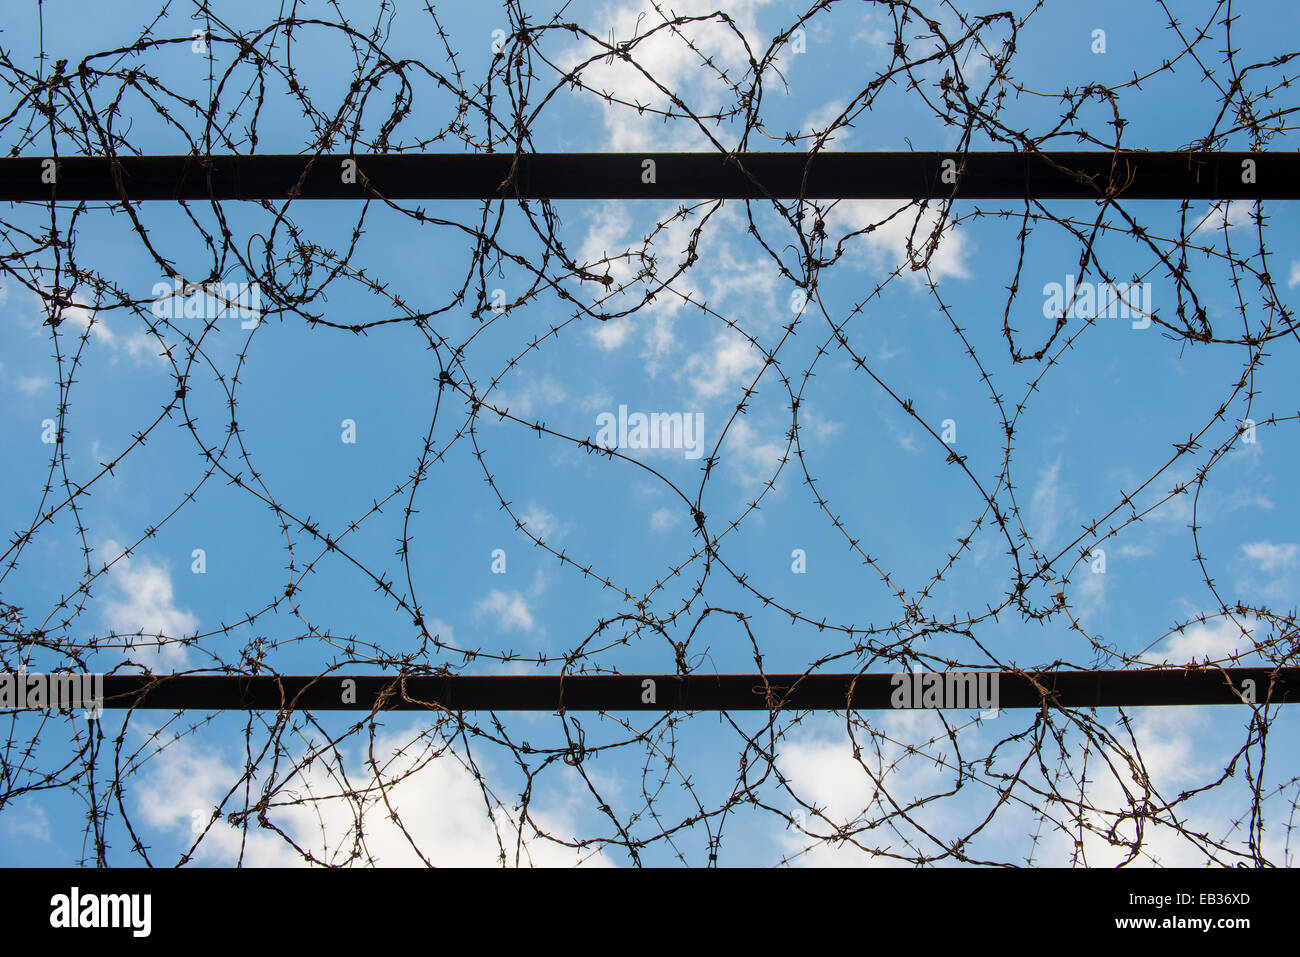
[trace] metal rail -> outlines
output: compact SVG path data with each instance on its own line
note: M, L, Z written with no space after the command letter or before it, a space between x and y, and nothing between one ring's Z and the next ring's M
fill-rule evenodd
M25 157L0 159L0 201L354 200L381 197L393 200L434 199L837 199L1098 199L1109 195L1124 199L1300 199L1300 153L1093 152L1034 153L980 152L663 153L401 154Z
M543 676L413 675L238 676L234 675L104 676L103 707L112 709L282 710L414 710L436 708L457 711L690 711L867 710L905 707L985 710L1007 708L1277 704L1300 703L1300 667L1080 671L926 672L790 675L679 675L665 674Z

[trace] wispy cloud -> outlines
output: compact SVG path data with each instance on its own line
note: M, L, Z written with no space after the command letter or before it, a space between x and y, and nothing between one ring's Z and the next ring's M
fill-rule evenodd
M1221 662L1249 654L1255 646L1253 623L1243 621L1240 625L1230 618L1224 617L1190 624L1181 631L1173 634L1154 651L1143 656L1149 663L1184 664L1195 662Z
M1050 546L1060 525L1061 513L1066 504L1068 497L1062 488L1061 475L1063 456L1059 454L1056 459L1041 472L1030 502L1031 533L1037 546L1040 550Z
M1233 229L1250 224L1255 203L1249 200L1212 201L1204 213L1200 227L1216 230Z
M1300 553L1300 545L1292 543L1276 544L1265 541L1243 544L1242 550L1246 558L1253 562L1264 572L1271 573L1291 567Z
M515 631L532 632L535 627L535 620L525 597L518 591L508 592L493 588L486 597L478 602L475 607L476 616L494 618L500 631Z
M742 485L753 485L769 481L776 472L787 449L787 442L772 435L764 435L746 419L738 418L730 427L720 453Z
M128 635L160 635L174 639L195 634L200 620L188 610L181 609L177 604L170 572L166 564L157 564L138 553L132 557L120 558L108 572L109 583L119 596L103 605L104 622L117 633ZM173 666L183 664L187 658L186 646L174 641L158 644L146 638L133 641L132 657L152 666L158 664ZM123 550L117 542L108 539L99 548L99 553L116 557Z
M22 803L16 803L11 806L5 817L5 831L13 838L19 840L35 840L48 843L51 839L51 825L49 817L44 808L29 799Z
M701 352L691 356L683 368L683 374L697 397L705 399L715 398L739 386L748 386L762 362L760 355L744 336L727 328L717 334L710 345Z
M125 353L138 364L144 364L150 361L164 365L166 361L156 338L142 331L136 330L120 336L92 304L78 294L74 294L71 304L64 306L59 314L60 319L82 334L89 330L90 340L117 354ZM40 322L45 322L48 317L46 304L36 299Z
M523 512L519 515L519 519L533 535L545 541L553 541L564 537L569 532L569 526L561 521L552 513L540 505L532 504Z
M924 279L924 273L912 269L909 260L920 261L939 221L937 212L931 207L922 212L896 200L841 200L824 217L826 230L832 241L872 226L871 231L856 235L845 244L849 262L861 267L879 271L890 271L902 266L901 277L918 284ZM950 224L943 225L929 268L934 280L970 278L967 261L970 254L963 232Z
M1293 543L1277 544L1267 541L1242 544L1243 560L1253 566L1254 573L1238 581L1237 586L1241 592L1260 594L1271 599L1291 598L1296 589L1295 569L1300 551L1300 545Z
M500 389L491 394L487 401L494 407L518 417L525 418L532 417L544 409L560 404L566 400L567 394L563 387L551 376L545 375L537 379L524 379L518 389L512 391L508 384L505 389ZM497 417L489 413L484 415L486 421L498 421Z
M665 506L657 509L650 515L650 525L653 530L658 531L664 531L673 527L678 524L680 520L680 516L671 509Z
M48 388L51 384L49 380L38 376L20 376L14 382L15 387L25 395L30 396L34 395Z

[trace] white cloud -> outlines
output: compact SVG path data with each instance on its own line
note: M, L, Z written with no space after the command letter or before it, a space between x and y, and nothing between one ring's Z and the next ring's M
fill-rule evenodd
M844 111L848 102L841 98L825 104L809 113L801 125L801 133L818 135L826 133ZM844 150L853 134L848 126L841 126L823 140L819 147L826 150ZM816 138L803 140L803 148L812 149L818 142Z
M1179 665L1195 662L1220 662L1248 654L1255 646L1253 635L1255 625L1244 620L1240 627L1232 618L1223 617L1191 624L1181 632L1175 632L1155 651L1144 656L1146 662Z
M497 589L492 589L487 596L475 605L475 616L490 616L496 619L498 628L503 631L516 630L531 632L535 626L535 621L524 596L518 591L507 592Z
M882 344L878 353L878 359L882 362L887 362L907 351L904 347L896 350L890 349L887 340L882 340Z
M680 517L676 512L665 506L658 509L653 512L650 517L650 525L653 530L658 531L664 531L669 529L678 524Z
M628 258L619 258L627 249L633 224L625 204L607 203L600 206L592 216L582 245L575 258L587 271L596 276L609 275L616 289L630 282L636 274ZM605 351L614 351L622 347L635 329L632 321L627 316L598 322L590 328L590 334L597 345Z
M841 200L824 216L829 248L844 236L874 225L873 231L849 239L844 246L848 261L862 267L891 272L902 265L901 277L919 283L924 279L924 272L911 270L907 245L912 244L912 259L920 261L939 216L932 203L918 218L919 207L909 208L909 204L894 200ZM930 272L936 282L946 278L968 278L970 274L966 261L968 252L964 233L946 222L930 262Z
M165 565L158 565L138 553L133 557L124 557L117 561L108 572L109 583L121 596L104 604L103 615L104 622L118 634L162 635L174 639L197 633L199 619L189 611L180 609L176 604L170 572ZM160 645L146 638L133 641L132 657L150 666L161 665L172 667L184 664L187 658L186 647L173 640ZM100 552L115 557L123 550L117 542L109 540L100 545Z
M499 389L488 397L487 401L494 407L513 416L526 419L532 417L545 408L564 402L567 397L565 390L552 376L545 375L539 379L527 378L516 393L509 393ZM499 421L498 417L486 411L483 417L489 421Z
M37 394L50 386L50 381L42 377L34 376L20 376L15 380L14 384L17 389L24 394L30 396Z
M662 29L635 46L631 54L641 69L616 57L599 59L582 70L583 83L601 93L608 92L627 102L666 110L672 105L654 82L677 94L696 113L708 113L735 101L735 96L701 60L707 57L733 77L743 73L749 63L745 46L731 29L716 18L690 23L676 30ZM663 117L628 106L598 101L607 137L600 148L615 152L648 150L675 151L705 148L709 143L691 120L677 120L665 128ZM604 16L589 27L591 33L615 43L646 35L664 20L649 2L633 2L605 10ZM733 0L725 10L753 49L763 49L768 42L755 26L755 11L768 0ZM560 68L567 71L602 50L584 39L561 55ZM682 0L671 7L677 16L706 15L719 9L712 0Z
M440 742L432 742L414 728L377 734L372 749L378 769L356 753L347 754L347 785L323 755L290 779L282 778L272 800L267 816L296 842L327 863L364 865L366 860L348 860L357 840L378 866L419 866L423 863L412 842L434 866L498 866L503 848L511 866L522 827L507 805L495 801L489 816L482 789L457 754ZM205 827L217 802L240 781L240 772L209 750L180 739L151 757L136 800L142 820L156 829L176 832L188 847L196 817ZM252 866L305 866L307 862L277 834L250 826L247 834L220 818L207 833L194 856L200 864L229 865L238 859L242 843L244 864ZM608 864L608 860L533 837L532 827L524 824L521 865L572 866L577 863ZM534 802L529 815L540 829L557 836L572 835L575 829L564 795ZM491 765L478 756L476 763L485 776L492 775Z
M1105 604L1106 574L1092 571L1091 563L1083 563L1078 567L1077 576L1071 580L1074 586L1072 593L1077 613L1076 617L1086 618L1095 613Z
M1231 792L1234 780L1175 810L1178 822L1187 833L1208 835L1209 841L1195 843L1167 823L1175 813L1157 813L1157 820L1147 816L1163 802L1158 798L1142 812L1142 799L1147 790L1136 766L1116 754L1109 762L1090 761L1086 796L1080 797L1089 807L1084 814L1080 863L1093 867L1115 867L1128 857L1129 847L1110 841L1138 843L1139 837L1134 812L1142 819L1139 855L1127 866L1204 867L1210 862L1199 844L1218 840L1237 851L1247 851L1244 834L1250 830L1231 823L1241 815L1241 802L1250 807L1249 793ZM1208 745L1206 709L1191 707L1151 707L1130 710L1130 726L1152 794L1168 798L1211 782L1221 775L1225 762L1238 745L1231 745L1227 754L1215 754ZM1078 831L1072 827L1068 835L1057 830L1044 845L1045 854L1038 864L1068 864ZM1281 840L1266 837L1263 853L1271 859L1282 858ZM1220 861L1230 862L1238 858L1221 854ZM1133 754L1131 743L1125 749Z
M440 618L433 618L428 621L425 626L429 633L441 639L444 643L454 643L454 630L452 626Z
M1063 456L1058 455L1055 461L1041 472L1030 503L1030 512L1032 525L1031 532L1035 545L1040 551L1046 549L1052 542L1060 523L1061 514L1066 497L1062 490L1060 478Z
M732 469L743 485L753 485L769 481L776 472L787 451L787 442L760 436L759 431L744 418L737 418L730 426L720 453L724 460Z
M1290 273L1288 281L1288 287L1293 288L1300 284L1300 260L1294 260L1291 264Z
M1292 543L1282 544L1274 544L1269 541L1243 544L1242 549L1246 557L1257 565L1263 572L1270 573L1287 568L1294 564L1297 555L1300 551L1300 545Z
M845 735L825 739L809 736L786 743L779 757L779 765L784 775L791 780L794 792L806 802L814 806L838 825L848 824L873 805L877 792L876 783L853 755L852 744ZM827 825L813 823L812 830L824 829Z
M20 804L11 804L5 816L5 825L7 833L15 840L35 840L45 842L51 841L51 827L48 814L40 805L30 800Z
M745 337L729 328L716 334L711 344L689 358L682 370L695 394L702 399L716 398L731 389L747 387L762 363L760 353ZM739 401L741 395L737 394L734 401Z
M615 281L611 291L597 300L596 308L610 314L635 308L635 315L603 320L589 326L589 334L598 348L615 352L631 342L638 332L647 375L655 377L677 349L677 318L688 302L719 304L720 300L737 293L772 298L777 282L774 270L763 268L763 263L741 262L719 233L725 225L737 226L740 215L727 208L713 216L711 233L703 233L696 245L697 255L711 264L708 273L711 293L706 297L695 281L698 272L689 270L676 277L666 291L658 286L681 266L699 223L697 216L673 217L666 206L660 216L671 221L645 235L633 229L631 218L616 209L604 210L593 216L577 259L594 275L608 275ZM653 273L648 271L651 258L654 262Z
M1228 201L1217 201L1210 203L1205 212L1199 227L1217 230L1232 229L1251 223L1255 202L1248 200L1232 200Z
M894 809L893 801L905 804L919 794L937 789L944 772L920 750L905 755L903 746L879 740L880 754L876 755L870 735L860 729L856 732L861 758L854 758L854 746L840 723L823 718L803 736L787 740L777 756L777 764L794 795L821 814L806 811L787 794L785 813L803 815L805 833L779 820L779 842L793 863L803 866L890 866L894 859L872 855L847 842L829 841L841 827L856 830L856 840L865 846L911 853L890 826L862 829L864 825L884 817ZM918 742L942 731L934 713L913 711L884 714L871 722L877 730L898 741ZM905 833L911 826L904 822L894 821Z
M68 322L82 331L91 329L91 338L109 347L117 346L117 338L102 317L96 315L96 311L80 294L74 294L71 305L65 306L60 313L60 322ZM49 307L44 303L40 303L47 319Z
M1185 526L1195 521L1198 525L1205 526L1241 509L1258 508L1268 511L1274 509L1274 504L1261 489L1268 479L1247 481L1231 489L1218 490L1212 483L1202 488L1194 509L1195 473L1191 468L1180 469L1166 473L1161 494L1166 494L1175 487L1183 487L1187 492L1166 498L1150 516L1151 520L1163 524ZM1240 443L1237 448L1250 451L1235 453L1254 457L1261 446ZM1131 483L1136 475L1131 473L1123 478L1126 483Z
M634 325L629 317L619 317L614 319L604 320L592 328L591 333L593 339L602 350L609 351L614 351L622 347L628 340L634 330Z
M664 300L649 307L648 321L644 323L643 348L641 355L646 361L647 374L653 377L657 375L665 360L673 351L677 341L675 331L675 315L681 305L681 300L674 297L668 300Z
M779 274L769 259L743 260L737 256L731 244L723 240L716 233L709 236L711 241L707 250L701 250L701 255L708 255L709 304L716 305L728 297L740 294L754 299L763 306L762 313L779 315L783 322L787 317L779 312L790 304L789 294L784 297L777 296ZM740 226L741 219L731 206L721 221L727 225L747 228L747 224ZM676 248L681 251L689 241L687 228L680 229L680 244ZM719 217L715 216L712 222L719 223ZM683 222L682 227L691 225Z
M598 309L611 314L638 305L647 291L646 280L637 276L644 237L637 237L625 204L605 204L592 217L577 258L586 270L597 276L608 275L613 281L612 289L624 291L604 295L598 301ZM683 303L679 297L667 294L640 308L634 318L627 316L600 321L590 327L589 334L598 347L605 351L616 351L628 343L638 328L643 330L643 356L649 360L648 369L652 375L675 344L674 317ZM678 255L688 242L691 223L679 219L655 235L647 253L664 261ZM679 278L674 288L686 295L694 292L694 287Z
M801 441L805 441L803 437L810 433L819 441L823 441L840 432L840 425L832 420L822 417L802 403L800 404L798 420L801 433Z
M1291 596L1295 588L1295 576L1294 569L1300 545L1292 543L1278 544L1262 541L1242 545L1243 556L1258 569L1258 573L1237 582L1237 589L1242 592L1256 592L1270 599L1285 599Z
M552 513L543 507L533 504L525 511L519 515L520 521L524 523L528 532L544 541L550 542L564 537L569 531L568 525L562 522Z
M920 450L916 433L909 430L910 418L904 420L904 424L900 425L895 422L893 414L882 409L877 409L878 415L892 438L901 449L912 454L919 454Z
M89 328L91 340L115 352L125 351L136 363L142 364L148 359L163 365L166 361L156 338L140 331L134 331L122 338L111 329L95 307L78 294L72 296L72 304L64 307L59 315L63 323L69 323L83 333ZM42 322L46 320L48 313L46 304L37 300Z
M850 43L853 47L863 43L869 48L866 55L877 61L886 60L886 53L892 46L894 39L893 31L869 25L872 19L885 20L875 9L869 8L865 11L866 16L863 26L851 36Z
M913 711L882 714L871 722L873 729L892 740L873 740L864 731L857 734L862 764L857 761L840 719L838 730L825 718L800 737L789 738L778 755L778 767L796 795L819 809L827 820L804 811L811 838L780 821L774 822L778 840L795 865L884 866L900 863L834 840L837 827L856 829L855 840L867 847L909 855L931 846L921 827L949 837L979 825L1000 797L997 777L984 779L995 786L986 790L969 776L984 778L983 761L975 759L966 773L966 802L948 800L909 812L910 821L895 817L893 824L861 829L921 796L940 792L952 787L954 772L940 768L931 755L955 759L935 712ZM1128 847L1115 847L1107 838L1138 843L1134 813L1143 811L1144 775L1148 775L1153 799L1144 809L1167 821L1174 815L1157 811L1164 799L1218 778L1228 758L1212 751L1205 708L1132 708L1129 728L1101 755L1088 757L1085 793L1079 794L1076 777L1072 799L1084 805L1081 845L1070 814L1044 807L1040 795L1019 788L1016 795L1031 802L1026 811L1014 800L1000 807L981 838L992 846L969 845L964 849L978 857L1013 860L1031 852L1036 866L1065 866L1077 852L1083 864L1114 867L1127 856ZM1244 851L1242 829L1232 830L1241 808L1227 803L1241 797L1249 808L1248 779L1230 796L1235 780L1175 810L1188 832L1204 834ZM1146 817L1134 866L1205 866L1206 854L1177 830ZM964 755L980 754L984 728L971 728L962 735ZM1281 860L1281 840L1270 839L1264 853ZM1064 829L1033 818L1040 811L1066 824ZM799 807L786 795L786 806L771 801L788 814ZM1130 755L1140 755L1140 765L1118 752L1121 747ZM1043 753L1049 766L1056 765L1056 756ZM1127 739L1129 730L1137 744L1136 752ZM913 752L893 742L915 745ZM1238 745L1229 743L1229 757Z
M607 410L614 406L614 400L610 393L603 391L596 391L581 399L578 404L581 409L586 412L595 412Z

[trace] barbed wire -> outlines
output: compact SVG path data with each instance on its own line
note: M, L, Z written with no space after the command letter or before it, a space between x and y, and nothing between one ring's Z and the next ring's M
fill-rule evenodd
M1200 508L1210 482L1249 429L1282 432L1300 415L1259 407L1257 376L1272 351L1300 337L1278 284L1263 204L1230 233L1227 210L1142 206L1099 184L1095 206L934 200L884 204L782 199L687 202L665 213L638 243L591 258L550 200L489 201L450 219L368 188L364 202L330 205L327 229L303 202L183 203L158 221L136 202L14 204L3 215L0 263L11 303L22 290L41 304L59 394L47 471L7 505L28 510L0 548L0 665L7 669L250 675L276 672L455 674L526 667L561 674L626 672L630 649L678 674L715 671L720 651L697 638L724 621L761 674L775 657L794 672L1019 669L1000 620L1065 628L1043 665L1156 668L1150 649L1194 627L1228 622L1243 640L1229 655L1173 665L1296 664L1297 612L1244 603L1215 583ZM397 728L379 709L358 719L308 713L172 714L155 727L134 711L89 723L51 713L7 712L0 814L63 798L83 803L85 864L294 861L332 866L450 859L424 805L399 802L399 786L446 767L473 785L453 814L473 816L501 864L554 860L712 864L767 826L783 864L834 852L914 864L1158 863L1289 864L1300 777L1265 764L1276 705L1256 704L1221 768L1174 795L1146 767L1153 734L1127 713L1042 709L1004 733L986 719L845 713L836 766L865 789L828 804L826 788L782 763L811 734L809 713L553 716L548 724L431 706L420 723ZM418 20L384 0L366 17L337 3L293 2L244 29L202 0L189 8L168 0L131 41L91 54L48 50L43 32L35 65L0 46L0 133L11 156L301 153L534 152L584 103L620 119L654 120L663 140L734 155L772 147L818 152L888 101L946 129L953 157L982 147L1040 153L1067 142L1106 152L1148 147L1126 135L1125 99L1164 79L1212 97L1211 120L1179 149L1263 151L1292 143L1296 52L1243 64L1234 34L1242 14L1227 0L1204 4L1195 18L1155 2L1178 49L1118 84L1035 90L1014 69L1041 1L1021 13L966 14L953 4L817 2L761 36L739 12L675 13L657 2L607 30L566 19L567 4L544 20L510 0L484 69L429 3ZM1043 330L1015 328L1041 234L1077 249L1078 278L1123 289L1157 276L1170 283L1173 309L1132 305L1171 350L1232 357L1216 409L1062 542L1037 543L1017 492L1016 451L1035 395L1099 325L1069 308ZM279 328L296 340L389 332L428 351L433 412L410 426L414 451L406 477L342 517L313 518L310 495L276 484L257 462L269 434L242 415L240 396L258 393L258 347ZM666 302L746 352L725 422L689 480L511 401L509 389L589 330L653 315ZM814 462L807 413L815 379L834 367L878 388L979 505L926 577L902 570ZM284 575L230 601L220 624L190 632L99 630L92 599L158 535L211 505L223 487L260 509L284 548ZM502 513L516 535L585 593L587 629L568 650L520 651L452 636L421 567L454 514L483 506ZM689 516L690 545L649 574L631 542L611 542L603 559L564 541L520 504L501 463L520 434L605 472L650 482ZM1185 617L1135 651L1094 633L1070 597L1099 547L1190 500L1191 559L1217 607ZM901 290L921 293L955 338L996 419L1000 462L960 454L867 347L867 320ZM767 581L745 536L794 489L838 540L864 590L878 581L895 610L871 621L840 620ZM112 318L113 336L160 357L169 375L155 411L131 425L130 440L88 470L67 451L80 412L100 400L77 389ZM841 72L824 128L779 133L771 90L791 96L790 51L837 16L875 16L887 61L865 83ZM796 296L788 317L761 327L710 303L694 277L714 266L709 244L729 223ZM193 444L182 493L165 500L147 470L131 489L157 516L120 544L93 526L87 503L178 425ZM950 293L939 257L957 230L1010 228L999 356L988 344L998 308ZM212 771L221 788L176 861L152 849L144 831L191 818L169 755L197 774L204 750L242 738L241 765ZM778 394L788 419L754 494L739 502L717 482L759 394ZM201 293L222 305L215 317L162 313L106 248L97 222L125 217L139 252L182 297ZM377 222L458 248L414 299L367 250ZM952 611L945 585L991 536L1008 554L1008 577L971 611ZM865 239L880 230L899 238L906 255L845 308L835 283ZM359 636L312 610L313 581L378 598L390 611ZM46 604L21 575L73 541L82 554ZM259 318L232 354L223 331L234 283L260 293ZM376 558L372 530L401 510L392 557ZM1213 791L1231 808L1211 832L1194 809ZM390 53L418 30L429 61ZM546 809L559 788L573 805L573 823ZM721 780L720 740L735 751L734 780ZM1207 306L1225 288L1236 302L1229 315ZM333 76L315 77L313 58L328 57ZM1265 841L1266 811L1285 835ZM1030 372L1022 388L997 367ZM610 86L616 65L637 81Z

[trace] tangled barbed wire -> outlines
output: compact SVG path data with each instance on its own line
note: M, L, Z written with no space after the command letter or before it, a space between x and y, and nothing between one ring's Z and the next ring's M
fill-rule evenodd
M1257 377L1297 336L1263 206L1142 205L1099 189L1095 204L769 200L678 203L631 244L574 232L565 203L525 199L427 207L382 196L314 208L304 201L14 204L3 215L5 297L38 302L57 393L42 473L15 470L0 557L3 669L209 674L554 673L930 670L1053 667L1129 668L1296 663L1297 613L1239 599L1217 582L1200 509L1246 431L1281 435L1300 415L1260 404ZM832 858L915 863L1289 863L1300 777L1265 761L1278 706L1261 704L1228 717L1226 760L1173 794L1147 766L1167 726L1102 710L1045 710L1012 717L838 713L832 728L807 713L511 716L431 708L412 724L388 713L106 714L93 724L56 713L7 712L0 819L37 805L84 818L83 863L175 863L717 862ZM1015 69L1044 2L1020 12L965 13L952 3L818 1L759 32L753 8L677 13L658 3L577 23L567 4L544 20L507 0L490 38L460 36L429 3L418 14L381 0L366 19L336 3L290 3L256 23L168 0L125 41L94 54L47 45L43 6L35 62L0 46L1 132L10 156L272 153L533 152L561 143L595 110L615 150L651 129L660 149L823 151L871 116L897 110L911 129L940 130L950 151L1153 148L1128 134L1136 94L1161 82L1209 94L1206 125L1176 148L1197 151L1287 149L1293 140L1295 52L1242 62L1234 3L1217 0L1183 23L1162 0L1153 5L1175 47L1113 84L1034 90ZM1040 393L1101 330L1098 318L1066 309L1040 330L1018 328L1047 241L1064 245L1085 280L1120 288L1159 277L1167 307L1132 306L1161 336L1161 355L1197 351L1217 377L1210 412L1096 504L1071 536L1038 536L1017 491L1016 454ZM580 348L598 336L615 346L668 311L688 315L701 346L728 350L714 367L727 411L699 461L686 472L594 439L572 416L543 414L521 391L544 387L557 355L570 382L585 374ZM423 349L431 409L410 420L402 477L378 492L281 477L301 425L260 384L310 369L314 339L346 352L375 337L405 355ZM935 486L974 496L963 527L920 573L867 517L901 504L838 491L817 438L819 409L848 407L869 383L944 467ZM456 636L440 615L458 536L482 547L456 520L473 511L496 514L567 583L580 638L528 652ZM1100 635L1076 600L1101 548L1170 511L1189 519L1191 560L1214 603L1132 643ZM159 611L171 597L138 556L199 513L211 524L252 505L286 562L274 581L262 569L223 597L217 626ZM998 454L961 454L916 391L874 355L872 320L917 295L957 341L965 378L981 389ZM643 482L686 517L684 548L654 567L633 534L612 533L591 550L569 541L516 477L567 467L582 502ZM815 127L783 132L793 58L815 38L864 21L881 56L864 83L842 70ZM796 524L819 522L861 603L781 584L755 549L754 529L799 502ZM163 363L131 381L148 392L118 447L72 454L77 422L118 404L94 346L105 343ZM752 319L706 296L700 274L724 268L722 231L737 233L773 278L776 318ZM1001 304L951 291L953 237L980 229L999 243ZM154 627L117 627L94 596L122 579L153 590ZM1176 662L1149 654L1192 629L1213 627L1236 639L1229 651ZM1005 549L1006 571L960 611L952 581ZM864 248L882 235L901 252L863 294L852 275ZM436 277L373 245L378 232L404 250L438 242ZM233 288L258 290L259 315L230 347ZM752 421L761 401L784 414L779 436L755 453ZM118 517L90 505L129 474L133 507ZM1052 634L1032 654L1004 637L1008 620ZM740 498L725 482L729 459L759 469ZM518 621L532 618L508 593L493 593ZM109 538L139 506L152 517ZM219 307L186 312L195 295ZM144 296L140 275L164 278ZM221 749L242 739L234 765Z

